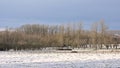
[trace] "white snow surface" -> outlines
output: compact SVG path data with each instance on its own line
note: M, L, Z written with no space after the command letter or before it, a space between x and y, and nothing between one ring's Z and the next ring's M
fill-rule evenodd
M0 68L120 68L120 53L38 53L22 52L0 52Z

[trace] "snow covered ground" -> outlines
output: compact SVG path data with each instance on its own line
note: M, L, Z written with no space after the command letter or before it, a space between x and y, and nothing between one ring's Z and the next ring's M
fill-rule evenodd
M23 52L0 52L0 68L120 68L120 53L39 53Z

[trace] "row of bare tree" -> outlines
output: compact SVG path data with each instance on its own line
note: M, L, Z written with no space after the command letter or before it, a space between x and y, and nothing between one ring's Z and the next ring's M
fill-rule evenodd
M101 49L105 47L108 48L112 45L111 44L118 44L118 43L112 36L112 35L107 33L108 29L107 25L105 24L103 20L102 21L95 23L93 23L90 30L85 30L83 29L83 25L82 23L62 25L45 25L35 24L29 25L31 24L24 25L20 27L13 30L9 29L4 30L6 31L1 31L0 34L0 50L4 50L15 49L17 50L22 49L39 49L45 47L61 47L65 46L67 47L69 46L75 48L75 47L80 48L90 48ZM117 45L116 46L117 49Z

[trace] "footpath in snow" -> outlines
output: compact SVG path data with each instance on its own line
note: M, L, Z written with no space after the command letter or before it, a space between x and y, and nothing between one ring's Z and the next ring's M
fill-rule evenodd
M22 52L0 52L0 68L120 68L120 53L38 53Z

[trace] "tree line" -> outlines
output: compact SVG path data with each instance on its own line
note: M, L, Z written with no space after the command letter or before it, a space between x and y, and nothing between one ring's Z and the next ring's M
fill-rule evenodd
M38 49L46 47L64 47L81 48L88 48L101 49L105 47L108 49L110 47L117 47L119 43L117 39L112 37L113 36L109 33L107 32L109 31L108 27L104 22L103 20L100 21L92 24L90 29L89 30L85 30L83 26L83 23L75 23L63 25L56 25L34 24L29 24L23 25L17 28L11 30L10 28L6 28L6 30L4 31L0 31L0 50L5 50L14 49L18 50L25 49ZM110 45L113 44L115 45Z

